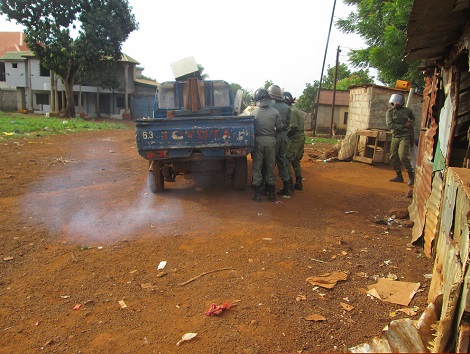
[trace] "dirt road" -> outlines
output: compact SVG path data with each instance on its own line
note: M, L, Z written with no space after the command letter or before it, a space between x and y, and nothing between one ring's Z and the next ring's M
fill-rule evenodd
M392 168L351 162L320 162L304 156L304 191L296 191L292 199L278 199L277 203L251 201L252 189L241 192L232 191L229 183L218 177L193 179L178 176L175 183L166 183L167 190L160 194L152 194L146 184L146 161L137 154L133 129L117 131L101 131L39 138L29 140L1 142L0 191L0 342L1 353L65 352L70 353L283 353L338 351L361 343L378 334L392 318L390 313L404 307L367 296L363 290L379 276L396 276L398 280L421 283L421 287L408 306L419 306L417 318L425 306L429 282L423 275L431 272L432 263L417 248L408 246L411 230L396 223L389 225L376 224L376 220L390 217L393 210L406 208L409 204L406 184L389 183ZM317 288L305 281L308 277L335 271L347 272L348 278L331 289ZM205 315L212 304L221 305L227 301L237 305L216 316ZM175 345L188 332L198 333L195 339ZM307 321L312 314L324 316L324 321ZM163 269L157 269L162 260L167 262ZM355 307L349 312L341 303ZM400 312L394 319L408 316Z

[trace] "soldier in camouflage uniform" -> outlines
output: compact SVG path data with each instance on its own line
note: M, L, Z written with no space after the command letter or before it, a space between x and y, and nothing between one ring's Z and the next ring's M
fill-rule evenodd
M265 187L269 196L269 201L275 201L275 184L276 178L274 172L276 157L276 140L275 136L276 130L284 128L278 111L270 106L272 101L268 93L265 89L261 88L255 91L254 98L255 103L258 108L251 113L255 116L254 122L255 132L255 142L254 149L252 153L252 174L253 180L252 184L255 190L255 195L251 198L256 202L261 202L261 188L263 180L263 166L265 173Z
M289 181L291 177L289 165L289 161L287 157L287 149L289 141L287 134L287 130L290 124L290 118L291 114L289 106L283 102L282 91L278 85L271 85L268 89L268 93L274 102L271 106L279 111L280 117L284 127L276 130L276 160L279 176L283 183L283 187L279 193L279 194L288 196L290 194Z
M292 105L295 100L289 92L283 92L283 101L291 108L291 113L290 126L287 132L289 139L287 157L295 173L296 180L294 188L297 190L303 190L302 177L301 160L303 156L304 150L305 135L304 132L304 120L301 112L299 109ZM290 185L294 184L290 178Z
M389 102L393 107L386 111L386 125L392 132L392 140L390 148L390 160L397 176L389 180L392 182L404 182L402 174L401 165L403 164L408 174L409 178L408 185L412 186L414 183L414 172L410 160L410 141L415 120L415 116L410 108L404 107L405 99L403 95L399 94L392 94Z

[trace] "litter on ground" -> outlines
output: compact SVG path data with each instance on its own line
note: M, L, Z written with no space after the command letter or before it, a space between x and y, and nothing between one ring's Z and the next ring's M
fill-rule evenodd
M340 271L334 271L334 272L322 274L317 276L312 276L306 279L306 281L315 286L316 285L329 289L331 289L336 285L338 281L342 281L347 280L348 276L348 274L344 272Z

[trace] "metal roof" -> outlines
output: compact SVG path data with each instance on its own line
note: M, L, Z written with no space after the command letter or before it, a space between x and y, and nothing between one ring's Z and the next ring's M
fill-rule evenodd
M407 37L407 43L405 49L405 57L412 60L419 59L437 60L446 57L452 46L459 41L466 27L470 18L470 1L466 0L415 0L413 6L408 24Z
M30 51L20 51L16 52L8 52L3 55L0 59L0 60L11 61L22 61L26 60L27 57L34 56L34 54Z
M349 106L350 93L349 90L336 90L335 95L335 105L338 106ZM320 93L319 102L320 105L332 105L333 101L333 90L330 90L322 89Z
M28 49L25 40L26 35L21 32L0 32L0 57L2 57L5 53L10 52L27 51Z

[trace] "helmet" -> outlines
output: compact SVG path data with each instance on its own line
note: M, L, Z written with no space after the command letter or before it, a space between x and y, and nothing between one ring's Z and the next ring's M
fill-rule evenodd
M283 100L286 104L291 105L295 100L295 98L293 98L290 92L285 91L284 93L283 91L282 97L283 95Z
M254 94L254 99L255 103L265 100L271 100L271 98L269 94L265 89L261 88L260 88L256 90Z
M282 92L281 88L277 85L272 85L268 87L268 92L271 98L277 100L282 100Z
M390 98L389 103L392 105L394 105L394 103L398 104L402 106L404 105L405 101L405 97L401 94L392 94Z

